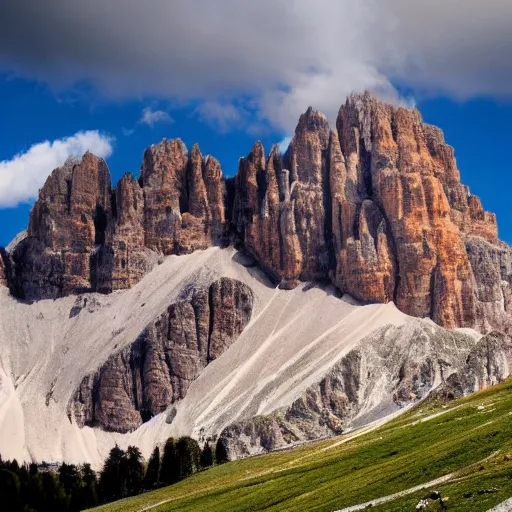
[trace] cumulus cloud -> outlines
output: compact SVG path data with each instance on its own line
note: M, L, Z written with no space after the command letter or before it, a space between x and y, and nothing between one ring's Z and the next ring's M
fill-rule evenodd
M145 124L152 127L157 123L164 122L171 122L173 121L169 114L165 111L161 110L152 110L149 106L143 109L141 118L139 123Z
M0 161L0 208L13 207L21 203L27 202L35 198L51 171L60 166L70 157L74 156L79 157L88 150L100 157L105 158L111 155L113 149L112 145L113 139L96 131L78 132L72 136L50 142L46 141L34 145L25 152L16 155L10 160Z
M512 37L509 25L512 18L512 3L508 0L356 0L260 0L256 2L236 0L153 0L150 8L138 0L55 0L43 4L38 0L4 0L0 7L0 67L8 71L47 81L57 88L64 88L81 81L91 82L106 98L139 98L144 95L205 103L200 115L220 120L220 126L229 126L236 114L226 106L248 103L250 113L289 134L299 115L309 105L324 111L332 120L347 93L370 89L389 99L397 99L396 83L411 90L414 95L445 94L464 99L479 95L509 98L512 94Z

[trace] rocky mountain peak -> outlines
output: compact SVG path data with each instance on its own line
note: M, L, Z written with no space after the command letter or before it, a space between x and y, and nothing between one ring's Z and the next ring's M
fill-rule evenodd
M305 113L300 116L295 132L295 134L299 134L303 132L319 132L324 133L329 130L329 126L327 118L324 114L318 111L314 111L312 107L310 106Z
M126 174L112 191L106 162L87 152L80 162L70 161L50 175L33 209L27 236L14 250L9 278L10 289L18 296L30 300L95 290L105 292L134 286L164 255L185 253L235 241L242 245L283 288L293 288L299 280L328 280L363 303L394 301L401 310L413 316L430 317L441 326L511 330L512 251L499 241L495 215L485 211L479 199L461 183L453 148L446 144L441 129L424 123L418 110L392 106L367 93L350 95L341 107L333 130L324 115L309 108L301 117L285 156L274 146L267 156L261 142L256 142L248 156L241 159L235 179L226 181L218 161L211 156L204 158L197 144L189 152L181 139L164 140L145 151L138 181Z

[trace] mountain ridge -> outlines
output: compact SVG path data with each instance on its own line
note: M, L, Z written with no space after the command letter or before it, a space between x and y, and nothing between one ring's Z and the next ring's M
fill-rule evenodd
M214 245L224 246L234 243L245 248L283 288L294 288L299 280L325 279L364 303L394 302L408 315L431 318L443 327L471 327L486 333L495 328L509 333L512 323L512 249L498 239L496 216L483 210L480 200L461 184L453 149L445 143L441 129L423 123L418 111L388 105L367 94L350 96L340 110L335 130L331 130L324 115L309 108L301 117L289 148L283 156L275 145L267 156L259 141L246 158L240 158L238 173L232 178L224 178L219 162L211 155L204 159L197 144L188 152L181 139L165 140L146 149L138 181L127 172L113 189L106 163L87 152L80 162L71 160L49 176L31 213L27 237L18 243L0 274L15 296L29 301L91 291L106 292L132 287L167 254L185 254ZM482 260L487 270L481 273Z
M324 115L309 109L301 117L288 150L282 155L275 145L267 156L260 141L240 164L235 178L225 178L215 157L204 158L196 144L188 151L181 140L166 140L145 150L139 180L127 172L113 188L107 164L90 153L51 172L32 210L26 236L22 233L1 253L0 330L0 453L22 459L88 461L99 464L113 445L137 444L146 456L169 436L191 435L200 441L222 438L232 459L343 432L406 408L435 392L447 397L461 396L504 380L512 367L512 249L498 239L496 220L461 183L452 148L445 144L441 130L422 123L419 112L385 104L368 94L350 96L340 110L336 129L330 128Z

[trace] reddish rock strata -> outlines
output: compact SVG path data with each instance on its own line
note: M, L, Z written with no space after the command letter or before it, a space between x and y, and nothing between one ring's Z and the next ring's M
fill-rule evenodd
M162 255L187 253L226 242L225 195L225 182L218 162L213 157L203 158L197 145L188 154L183 143L178 139L151 146L145 153L139 181L134 180L131 174L126 174L112 192L109 172L105 162L89 153L85 154L81 161L69 160L64 166L53 171L42 189L31 213L27 237L18 244L13 254L14 266L10 285L14 294L29 301L91 291L107 292L131 287L152 269Z
M501 260L509 258L509 248L498 244L495 215L484 212L478 199L461 183L452 148L446 145L441 131L422 122L419 112L381 103L369 94L350 97L339 112L336 131L330 131L324 116L309 109L301 118L286 156L276 158L274 149L266 161L261 145L256 145L249 157L241 160L236 184L235 223L246 247L288 287L298 279L329 278L343 291L364 302L386 302L394 300L400 309L413 316L430 317L444 327L508 328L511 319L499 305L507 302L512 275L505 264L500 266L495 256L493 280L496 292L490 299L479 293L479 276L474 275L475 259L469 259L467 247L471 238L478 238L500 253Z
M219 163L212 157L203 158L197 145L188 152L180 139L162 142L145 150L139 181L126 174L112 192L106 163L88 153L80 162L71 161L50 175L32 212L27 236L13 252L8 281L15 295L31 300L87 291L108 291L132 287L165 255L190 252L235 241L244 246L283 288L293 288L299 280L329 279L342 291L364 302L395 302L402 311L417 317L429 316L444 327L474 327L484 331L511 328L512 280L512 249L498 240L495 215L485 212L479 199L461 184L453 149L445 143L441 130L422 122L419 112L382 103L369 94L351 96L340 109L335 130L331 130L324 115L309 109L301 118L285 156L274 146L267 157L261 142L256 143L247 158L241 158L234 181L225 181Z

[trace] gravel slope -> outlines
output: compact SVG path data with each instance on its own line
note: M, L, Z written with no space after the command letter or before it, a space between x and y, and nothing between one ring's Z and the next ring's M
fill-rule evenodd
M14 301L4 289L0 292L0 453L5 458L79 462L88 461L98 467L116 441L121 447L136 443L147 457L155 444L171 435L192 434L196 436L215 434L234 421L269 412L292 402L311 384L318 381L336 361L372 331L386 324L401 325L410 318L399 312L393 304L360 306L350 299L338 299L333 290L302 285L290 292L274 288L259 270L238 263L243 259L234 249L212 248L189 255L169 257L132 289L105 296L96 294L86 295L87 303L78 315L69 314L76 304L84 305L84 300L76 297L42 301L29 305ZM93 371L112 353L132 342L148 323L174 301L185 287L209 284L222 276L238 279L250 286L256 296L252 320L240 337L222 357L212 363L191 386L185 399L176 405L173 423L167 423L168 413L160 414L131 434L116 434L86 427L82 429L67 419L66 408L70 398L84 375Z

